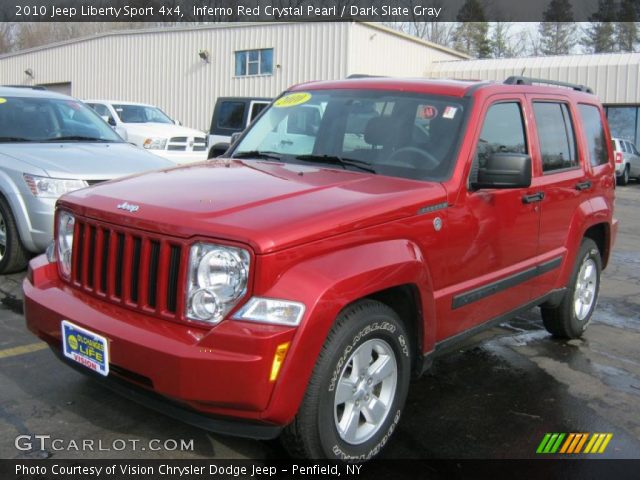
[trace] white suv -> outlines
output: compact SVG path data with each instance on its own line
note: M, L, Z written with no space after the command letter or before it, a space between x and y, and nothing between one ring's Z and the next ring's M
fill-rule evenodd
M612 138L612 142L615 158L615 166L617 181L619 185L627 185L630 178L640 178L640 154L634 144L630 141L618 138Z
M173 120L158 107L146 104L117 101L95 100L84 101L109 123L124 140L144 148L150 152L172 161L177 164L191 163L207 159L207 135L201 131L181 126L178 122Z

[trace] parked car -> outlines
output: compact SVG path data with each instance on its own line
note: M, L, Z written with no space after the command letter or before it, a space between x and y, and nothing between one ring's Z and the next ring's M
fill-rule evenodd
M148 104L118 101L94 100L85 101L127 141L143 148L176 164L183 164L207 160L207 138L204 132L182 126L171 118L159 108Z
M613 215L615 180L610 135L601 103L583 87L541 86L521 77L501 83L379 78L310 83L293 87L271 104L221 159L116 181L65 195L58 203L55 252L33 260L24 284L26 325L68 363L148 405L209 430L264 439L279 436L294 456L362 461L378 455L399 423L412 376L424 372L434 358L465 337L539 305L544 325L555 337L581 337L596 309L602 269L607 265L618 227ZM98 252L96 263L87 259L86 251ZM78 348L91 343L92 353Z
M634 144L630 141L618 138L612 138L612 146L614 151L615 159L616 178L619 185L627 185L630 178L640 178L640 154Z
M159 158L126 143L90 109L78 100L51 92L34 89L0 87L0 273L7 273L24 269L30 254L43 252L53 239L54 207L56 201L62 194L107 180L135 173L171 166L171 162Z
M208 140L209 149L208 158L213 158L222 155L227 149L232 141L232 135L240 133L245 130L250 123L269 105L272 99L255 97L219 97L215 106L210 128Z

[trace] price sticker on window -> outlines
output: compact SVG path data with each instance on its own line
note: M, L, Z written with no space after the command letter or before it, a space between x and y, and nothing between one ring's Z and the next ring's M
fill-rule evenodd
M305 103L309 101L312 97L311 93L303 92L293 93L284 96L277 100L274 104L275 107L283 108L297 106Z

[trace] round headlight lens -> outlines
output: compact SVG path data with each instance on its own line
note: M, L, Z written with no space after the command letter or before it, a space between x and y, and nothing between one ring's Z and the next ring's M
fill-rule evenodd
M250 255L247 250L234 247L203 243L198 243L191 246L190 261L187 290L186 315L189 319L214 323L221 321L227 314L240 300L247 291L248 278L250 262Z
M60 212L58 219L57 252L58 261L61 274L66 278L69 278L71 271L71 266L75 218L70 214L66 212Z
M218 299L214 293L209 290L203 289L195 291L191 297L191 301L193 312L197 317L203 320L208 320L213 319L218 316L221 308Z
M233 300L239 297L243 291L246 283L246 271L239 256L233 251L221 249L216 249L205 254L200 261L197 271L197 282L200 287L214 290L224 301Z

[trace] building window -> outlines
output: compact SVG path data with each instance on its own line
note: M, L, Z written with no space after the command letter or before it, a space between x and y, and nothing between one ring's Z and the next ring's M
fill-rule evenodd
M634 106L608 106L606 110L609 125L612 137L628 140L637 145L640 135L640 126L638 123L638 108Z
M257 50L248 50L235 52L235 76L241 76L266 75L271 75L273 72L273 49L259 49Z

